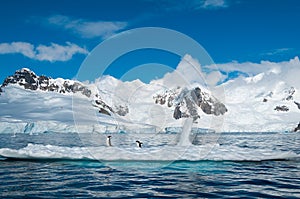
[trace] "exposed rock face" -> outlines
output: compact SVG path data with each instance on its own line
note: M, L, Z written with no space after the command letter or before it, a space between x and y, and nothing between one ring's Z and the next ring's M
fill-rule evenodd
M97 95L96 94L96 98L93 103L93 106L98 108L99 109L99 113L105 114L111 116L111 113L115 113L114 112L111 107L106 104L106 103L102 101L100 97Z
M181 114L180 107L178 106L176 106L173 114L173 118L178 119L180 119L182 116L182 112Z
M294 130L294 132L300 131L300 123L299 121L298 125Z
M300 103L299 103L295 101L294 102L297 106L299 110L300 108Z
M278 111L282 111L285 112L289 111L289 108L287 106L283 105L281 106L276 106L274 110Z
M198 87L190 90L186 89L182 89L179 87L172 90L168 90L163 93L156 94L153 98L154 98L155 103L162 105L166 105L166 101L169 108L174 107L173 118L178 119L185 117L193 118L194 123L200 116L199 111L199 107L203 112L207 114L222 115L226 113L227 109L224 104L220 102L215 98L207 93L200 91L202 90Z
M43 76L38 76L33 72L28 69L24 68L16 71L14 75L7 77L4 81L1 87L2 88L8 85L9 84L17 84L24 87L25 89L36 90L49 91L53 92L66 93L75 93L80 92L84 95L88 97L92 96L91 95L91 90L90 90L81 83L76 81L66 80L61 84L57 82L53 79L49 77L42 75Z
M115 111L118 115L123 116L124 116L129 113L129 108L126 106L118 105L120 106L116 106L115 109L117 111Z
M286 90L287 96L286 98L285 96L285 100L290 101L288 100L293 100L293 96L295 92L295 88L293 87L291 87L287 92Z
M3 92L3 88L11 84L17 84L21 86L25 89L34 90L39 90L51 92L56 92L64 94L67 93L80 93L88 98L94 97L92 104L99 109L99 112L105 114L110 115L115 112L111 107L106 104L99 96L98 94L93 94L92 91L80 82L71 80L65 80L61 79L57 80L51 78L43 75L38 76L33 72L28 69L24 68L16 71L15 74L6 78L0 88L0 92ZM115 113L122 115L124 115L129 112L119 110Z
M37 75L33 72L29 70L24 68L25 69L17 70L13 76L10 76L6 78L2 84L2 88L8 85L9 84L19 84L19 85L24 87L25 89L36 90L38 89L38 84L39 80Z

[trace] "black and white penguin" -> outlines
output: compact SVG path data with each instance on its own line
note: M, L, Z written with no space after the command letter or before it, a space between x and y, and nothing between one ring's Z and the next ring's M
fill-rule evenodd
M106 143L108 147L109 145L109 147L112 146L111 141L111 136L110 135L108 136L107 137Z
M137 140L137 142L136 140L137 147L141 148L143 143Z

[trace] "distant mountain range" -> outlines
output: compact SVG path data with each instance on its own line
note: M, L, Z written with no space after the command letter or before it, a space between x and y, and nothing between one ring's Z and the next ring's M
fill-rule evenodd
M74 80L66 80L61 78L53 79L44 75L39 76L29 69L24 68L17 71L12 75L6 78L0 88L0 106L1 110L0 131L5 132L9 131L8 127L12 129L21 124L24 131L26 125L34 123L54 122L57 126L60 122L64 125L70 125L74 117L80 118L88 124L93 123L95 119L88 119L96 116L98 122L112 126L117 125L136 124L157 127L161 130L172 127L181 127L185 118L193 118L194 127L212 129L218 128L223 131L291 131L296 128L300 120L300 95L298 85L290 85L283 81L276 81L280 74L271 72L263 73L250 77L241 77L228 81L217 86L225 91L225 99L220 100L213 95L203 84L195 82L188 86L180 85L166 86L161 84L162 80L155 80L147 84L137 80L130 82L123 82L110 76L105 76L98 79L93 83L87 84ZM169 79L173 74L168 74Z
M16 85L29 90L35 91L54 92L62 94L72 94L79 93L88 98L93 99L91 105L99 109L99 112L111 116L112 114L116 114L120 116L125 116L129 113L129 109L124 100L120 104L113 106L108 105L100 96L104 94L101 90L93 91L87 87L89 86L74 80L65 80L61 78L53 79L44 75L40 76L37 75L32 71L26 68L21 69L16 71L13 75L6 78L0 87L2 92L4 92L6 87L10 85ZM176 87L178 88L171 90L166 90L162 93L158 92L153 98L153 103L165 105L167 100L167 108L174 109L173 116L174 119L187 118L191 117L195 122L201 115L197 112L199 107L206 114L211 114L218 115L225 114L227 111L225 105L220 102L215 98L207 93L201 91L199 87L189 90L185 88Z

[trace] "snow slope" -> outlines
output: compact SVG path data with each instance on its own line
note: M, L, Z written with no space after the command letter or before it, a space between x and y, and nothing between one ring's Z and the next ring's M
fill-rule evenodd
M227 131L291 131L296 127L300 120L300 110L297 104L300 100L300 63L298 57L287 62L275 63L267 62L263 62L255 68L261 68L257 74L246 77L241 77L227 82L223 84L226 95L226 105L228 108L228 113L225 118L224 125L224 129ZM288 108L288 111L275 110L278 107L284 107ZM260 72L263 68L266 72Z

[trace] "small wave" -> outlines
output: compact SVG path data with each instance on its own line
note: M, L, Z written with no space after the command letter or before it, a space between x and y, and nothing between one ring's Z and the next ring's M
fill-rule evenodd
M3 157L0 156L0 161L5 160L7 160L7 158Z
M204 160L215 161L255 161L278 160L300 160L300 155L290 151L279 151L263 149L253 149L227 145L227 146L215 144L209 144L198 146L193 145L187 146L170 146L160 147L138 148L129 148L107 147L103 146L97 147L66 147L50 145L29 144L25 147L20 149L0 148L0 154L1 160L10 159L43 160L89 160L93 161L97 160L106 161L178 161L200 161Z

